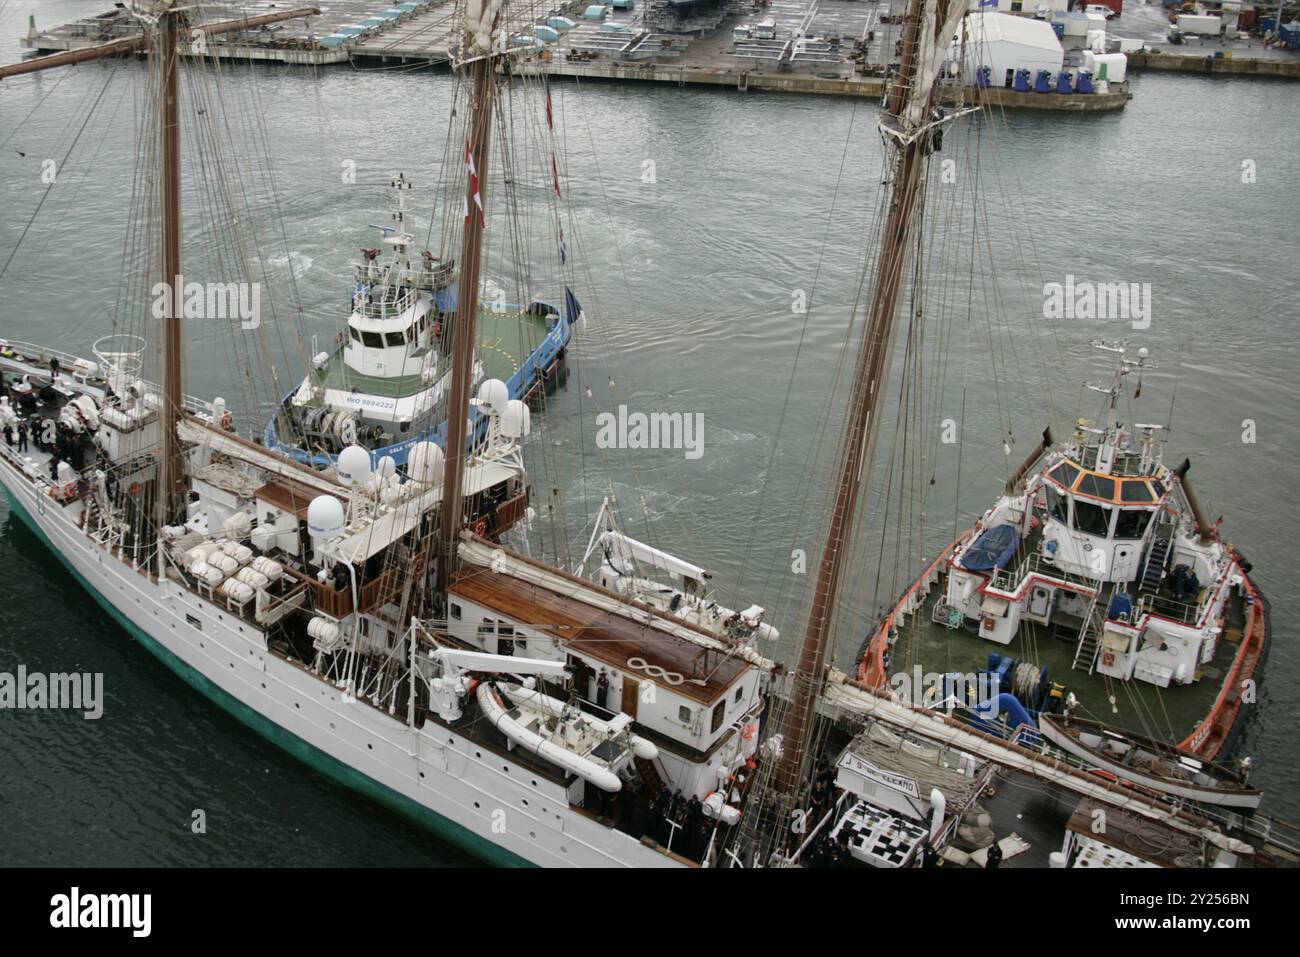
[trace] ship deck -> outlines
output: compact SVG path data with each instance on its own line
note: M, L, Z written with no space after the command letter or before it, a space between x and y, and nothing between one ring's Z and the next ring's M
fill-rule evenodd
M1081 702L1077 714L1159 740L1182 741L1209 712L1237 653L1245 621L1245 602L1234 594L1228 604L1226 629L1211 660L1199 668L1197 682L1163 689L1143 681L1119 682L1083 668L1072 668L1078 633L1065 622L1044 626L1025 621L1009 645L992 643L963 628L951 629L930 619L935 605L943 599L942 581L936 584L922 606L902 624L890 655L889 674L911 673L918 664L924 672L976 673L988 667L989 654L1001 653L1048 669L1048 679L1061 684Z
M508 381L543 341L550 329L545 317L514 309L498 311L486 306L479 309L478 328L478 352L486 377ZM334 351L327 364L315 372L315 384L332 389L356 391L375 396L397 398L419 392L426 387L419 374L387 378L360 373L348 367L344 362L343 349Z

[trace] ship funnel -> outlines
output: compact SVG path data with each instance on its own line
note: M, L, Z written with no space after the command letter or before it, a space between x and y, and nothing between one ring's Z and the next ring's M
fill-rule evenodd
M1051 431L1049 427L1043 430L1041 444L1035 448L1018 469L1012 475L1008 480L1005 489L1008 494L1013 492L1025 475L1045 452L1049 449L1053 442Z
M1199 536L1201 543L1209 543L1215 536L1212 528L1208 523L1197 496L1187 477L1187 473L1190 469L1190 459L1186 458L1174 472L1180 483L1198 529Z

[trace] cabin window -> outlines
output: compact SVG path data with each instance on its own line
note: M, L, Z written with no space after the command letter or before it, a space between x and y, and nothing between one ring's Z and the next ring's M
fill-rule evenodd
M1074 527L1080 531L1099 537L1107 537L1109 533L1110 517L1111 509L1076 499L1074 503Z
M1115 496L1115 481L1110 478L1095 474L1086 474L1080 482L1077 490L1081 493L1109 500Z
M690 707L684 706L679 706L678 719L684 724L690 724L692 715Z
M1128 481L1123 484L1121 490L1121 500L1125 502L1142 503L1154 502L1154 497L1149 486L1145 482L1137 481Z
M362 333L362 339L365 346L371 348L383 348L384 344L383 337L380 333L371 331L366 331Z
M715 706L712 713L710 733L716 733L722 726L725 716L726 701L724 699Z
M462 619L462 609L458 604L452 603L450 605L450 618L458 621Z
M360 332L356 327L349 326L350 335L352 340L359 342L363 340Z
M1145 510L1125 509L1119 512L1116 524L1115 538L1136 540L1142 538L1146 531L1153 513Z
M390 347L400 347L405 345L405 339L404 334L400 331L386 333L386 344Z
M505 655L514 655L516 646L514 627L508 623L497 621L498 645L498 654Z
M739 703L743 700L744 694L744 686L742 685L737 687L734 699L735 703Z
M1078 468L1067 462L1061 462L1050 474L1052 478L1059 482L1067 488L1071 488L1079 473Z
M714 717L708 725L708 733L713 736L723 724L723 720L727 714L727 700L723 699L714 705Z
M1045 487L1048 509L1050 517L1064 524L1068 524L1068 498L1049 485Z

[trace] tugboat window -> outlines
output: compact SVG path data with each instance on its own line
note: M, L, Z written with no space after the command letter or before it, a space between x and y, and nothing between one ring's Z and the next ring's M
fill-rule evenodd
M1071 488L1079 473L1077 468L1067 462L1062 462L1050 474L1055 479L1067 488Z
M382 335L380 333L371 331L366 331L362 333L363 344L371 348L383 348L384 344Z
M1076 499L1074 503L1074 527L1082 532L1101 537L1105 537L1109 535L1110 515L1110 509L1088 502L1081 501Z
M362 340L361 334L357 328L349 326L349 329L352 340L359 342Z
M400 347L404 345L405 341L403 333L399 331L397 332L390 332L386 334L387 345L390 347Z
M1145 482L1137 481L1130 481L1123 483L1121 490L1121 500L1125 502L1145 503L1154 501L1154 497L1149 486Z
M725 699L717 704L713 710L711 724L711 733L715 733L721 728L724 719L726 703Z
M1094 474L1087 474L1080 482L1077 490L1081 493L1105 499L1113 499L1115 492L1115 483L1113 479Z
M1130 509L1120 510L1117 520L1115 536L1116 539L1141 539L1146 531L1153 513L1144 510Z
M1068 522L1068 499L1051 486L1045 486L1047 500L1050 517L1064 524Z

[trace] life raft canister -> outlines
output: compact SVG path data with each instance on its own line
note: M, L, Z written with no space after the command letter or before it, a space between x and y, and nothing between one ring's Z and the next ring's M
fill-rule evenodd
M474 523L473 530L476 535L480 537L485 537L487 530L487 523L484 518L480 518Z

